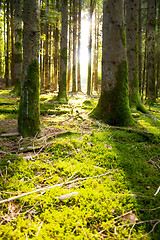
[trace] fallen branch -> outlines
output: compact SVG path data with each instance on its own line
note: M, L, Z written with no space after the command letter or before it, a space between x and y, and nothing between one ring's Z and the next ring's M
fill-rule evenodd
M159 186L155 194L153 195L155 196L159 193L160 189L160 186Z
M61 186L66 185L79 181L84 181L82 180L92 179L105 176L113 172L111 171L109 171L105 173L104 174L90 177L80 178L79 178L69 181L70 178L66 181L62 183L57 184L47 187L45 187L38 189L35 190L30 192L24 193L20 195L6 199L0 201L0 204L12 201L13 200L26 196L32 194L46 190L47 190L57 187L63 187ZM117 169L113 170L115 171L119 170Z
M62 201L69 198L74 195L78 195L78 192L71 192L73 193L66 194L59 197L54 197L60 201Z
M9 133L1 134L0 137L10 137L15 136L19 136L21 135L17 132L13 133Z

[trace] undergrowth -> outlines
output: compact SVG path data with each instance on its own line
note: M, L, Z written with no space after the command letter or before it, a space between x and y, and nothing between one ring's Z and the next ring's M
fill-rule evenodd
M13 154L9 153L1 155L0 164L0 201L10 198L18 197L0 205L0 239L8 240L25 239L43 240L80 239L148 239L156 240L160 238L160 208L159 204L160 198L160 192L156 194L157 190L160 185L160 150L159 146L160 116L159 108L154 107L149 114L133 113L138 124L134 128L117 128L111 127L97 121L90 120L86 120L84 114L80 119L81 109L90 110L91 106L95 104L95 100L82 100L81 105L78 98L78 119L77 116L77 107L72 104L65 107L76 112L69 115L59 118L59 126L57 119L46 116L45 127L50 125L52 128L67 129L71 134L62 135L57 138L50 138L50 141L46 141L41 149L31 154ZM41 99L47 101L47 95ZM23 196L24 192L30 194ZM89 132L84 134L84 129ZM20 143L20 139L14 140ZM74 128L74 134L71 133ZM75 132L76 127L77 135Z

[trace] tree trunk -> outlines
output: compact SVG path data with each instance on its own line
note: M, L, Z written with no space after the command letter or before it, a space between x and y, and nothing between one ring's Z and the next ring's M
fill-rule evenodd
M11 65L11 72L12 86L14 85L15 81L15 61L14 46L14 13L13 0L10 1L11 5L10 3L11 8L10 6L11 10L11 21L10 19L11 23L11 46L12 50Z
M126 31L127 49L128 69L129 92L129 94L130 106L134 107L138 110L142 112L147 112L147 111L140 102L139 88L138 69L138 43L137 38L138 40L138 8L139 0L135 0L134 3L132 0L128 0L127 2L126 9Z
M45 40L44 35L44 29L45 13L45 0L42 0L41 7L41 11L40 15L41 19L41 32L40 47L40 73L41 87L44 88L45 84L45 78L44 73L45 75L44 60L44 44Z
M92 54L92 24L93 8L93 0L90 0L90 13L89 11L90 18L89 16L90 22L89 37L88 52L89 57L88 62L88 69L87 84L87 95L91 95L91 81L92 83L91 74L91 68L92 60L91 62L92 56L91 52Z
M39 34L39 12L40 4L39 0L24 0L23 3L24 8L23 15L23 24L24 22L23 31L23 68L22 87L20 104L18 120L18 127L20 134L24 137L35 136L40 130L40 116L39 93Z
M54 90L57 91L58 89L58 69L59 53L59 20L57 16L55 27L54 30L54 50L55 48L54 57ZM56 0L56 10L58 14L59 11L59 7L60 9L59 4L60 6L59 0Z
M70 91L71 77L71 64L72 66L71 61L71 57L72 53L71 55L72 49L72 0L70 0L70 8L69 23L69 42L68 57L68 69L67 82L67 86L68 92Z
M62 21L61 38L61 50L60 67L60 73L59 86L59 90L57 100L60 102L66 102L68 101L67 92L67 37L68 19L68 1L66 0L62 0L62 7L61 11L62 15Z
M148 84L147 91L147 101L149 105L153 105L156 101L156 97L155 78L155 33L156 15L156 0L148 0L148 10L147 29L147 70L147 80Z
M5 73L6 87L9 87L9 35L10 31L9 24L9 0L7 0L7 45L5 59Z
M142 0L139 0L138 11L138 58L139 74L139 91L141 97L142 83Z
M14 91L16 95L20 95L21 89L22 71L22 63L23 59L22 52L22 34L23 36L22 29L22 0L14 0L15 13L14 14L14 24L15 42L15 84Z
M115 0L113 5L113 0L104 0L103 15L103 34L102 57L102 78L101 95L97 106L90 115L95 118L103 120L106 123L113 125L123 126L127 126L133 124L133 119L130 112L129 105L128 82L127 62L126 57L125 44L126 40L124 23L123 21L124 17L123 0Z
M78 21L78 58L77 73L77 89L80 93L82 89L81 88L81 72L80 63L80 59L81 43L81 0L79 0L79 6Z
M46 0L45 7L46 5L45 14L45 18L46 20L44 30L45 28L45 45L44 43L45 51L44 59L45 65L45 89L49 89L50 85L49 80L49 25L48 21L49 9L49 0Z
M160 1L158 4L158 24L157 29L158 27L157 40L157 54L156 52L157 60L157 65L156 63L157 67L156 82L157 83L156 86L156 95L157 99L159 97L160 83L160 78L159 80L160 76L160 32L159 34L160 30Z
M76 90L76 79L77 81L76 77L77 79L76 72L76 68L77 54L76 50L77 42L77 0L73 0L73 64L72 79L72 92L76 92L77 88Z
M93 89L96 91L98 91L98 70L99 54L99 6L97 10L95 8L95 45L94 50L95 48L94 53L94 76L92 77L93 85Z

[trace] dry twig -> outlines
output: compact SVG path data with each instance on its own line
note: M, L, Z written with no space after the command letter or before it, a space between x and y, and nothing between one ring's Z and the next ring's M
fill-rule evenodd
M79 178L69 181L70 178L64 182L62 183L57 184L47 187L45 187L38 189L35 190L30 192L24 193L20 195L6 199L0 201L0 204L12 201L19 198L32 194L42 191L51 189L57 187L63 187L61 186L66 185L79 181L84 181L82 180L92 179L105 176L113 172L111 171L109 171L105 173L104 174L90 177L80 178ZM118 169L114 170L114 171L118 171L116 170Z

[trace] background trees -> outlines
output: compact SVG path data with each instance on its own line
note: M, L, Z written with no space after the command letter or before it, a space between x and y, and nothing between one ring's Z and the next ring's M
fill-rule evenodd
M67 91L77 92L81 90L89 95L98 93L101 87L101 80L102 76L101 72L102 54L102 5L103 1L91 0L76 0L72 1L68 0L66 3L67 7L66 15L67 26L62 30L62 18L64 17L61 10L63 6L63 0L40 0L40 49L38 58L40 65L40 83L41 91L51 91L58 92L58 98L62 89L67 89L65 94L67 97ZM129 76L129 84L130 106L138 109L144 112L146 110L142 107L141 100L150 105L155 104L159 91L159 69L160 43L159 39L160 6L156 1L146 0L137 0L133 2L125 1L124 13L127 26L127 47L124 48L127 52ZM22 0L4 0L0 2L1 34L0 41L1 45L0 52L0 63L1 85L9 86L13 85L15 94L20 96L20 87L22 80L22 43L23 39L22 28L22 8L26 8ZM69 32L65 41L65 62L66 66L65 81L61 81L62 77L63 62L62 46L64 43L63 31L68 28ZM103 48L103 52L110 50L106 44ZM124 35L121 33L120 38ZM89 50L88 54L87 46Z

